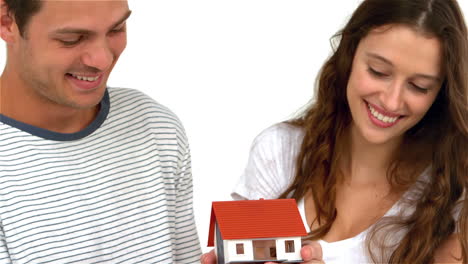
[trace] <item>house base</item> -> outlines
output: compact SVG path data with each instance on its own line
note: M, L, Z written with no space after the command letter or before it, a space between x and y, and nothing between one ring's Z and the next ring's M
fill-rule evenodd
M302 260L294 260L292 261L284 259L283 260L273 259L271 260L258 260L240 261L233 261L225 263L227 264L237 264L254 263L263 263L267 262L284 263L301 263L304 261Z

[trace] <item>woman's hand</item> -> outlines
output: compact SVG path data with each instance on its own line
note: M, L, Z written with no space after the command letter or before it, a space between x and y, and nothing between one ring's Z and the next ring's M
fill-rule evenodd
M318 242L314 241L305 241L303 242L303 246L301 249L301 256L304 261L303 264L326 264L323 260L323 255L321 246Z
M216 256L214 250L211 250L210 252L203 254L200 258L200 260L201 264L217 264L217 261Z
M300 264L324 264L322 250L321 246L318 242L314 241L303 241L303 244L301 250L301 256L303 260L304 261ZM274 264L274 262L267 262L269 263L264 263L267 264Z
M322 249L319 243L315 241L305 241L302 248L301 249L301 256L304 261L302 264L326 264L323 260ZM200 259L201 264L215 264L217 263L216 258L214 251L215 250L211 250L211 251L202 255ZM270 262L267 264L274 264L274 262Z

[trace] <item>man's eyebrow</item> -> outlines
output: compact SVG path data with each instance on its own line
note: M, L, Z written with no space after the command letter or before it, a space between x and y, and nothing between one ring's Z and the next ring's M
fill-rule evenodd
M109 29L112 29L116 27L126 21L130 16L132 12L131 10L128 10L126 14L119 20L110 27Z
M66 28L61 28L52 32L51 34L76 34L89 35L94 34L94 32L90 30L86 29L76 28L68 27L64 27ZM130 16L132 12L131 10L128 10L122 18L121 18L109 28L110 30L116 27L126 21Z

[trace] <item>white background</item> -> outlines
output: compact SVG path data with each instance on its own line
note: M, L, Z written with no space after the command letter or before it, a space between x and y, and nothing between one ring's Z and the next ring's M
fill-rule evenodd
M300 0L130 0L130 7L133 13L128 22L128 45L108 82L110 86L135 88L145 92L159 102L171 108L184 123L191 146L194 183L194 207L196 220L203 251L207 251L206 246L211 205L211 201L229 200L231 190L247 161L250 145L256 135L270 125L290 118L312 98L316 74L330 52L330 37L343 26L361 0L332 0L322 1ZM0 42L0 70L5 65L5 44ZM463 10L468 16L468 0L459 0Z

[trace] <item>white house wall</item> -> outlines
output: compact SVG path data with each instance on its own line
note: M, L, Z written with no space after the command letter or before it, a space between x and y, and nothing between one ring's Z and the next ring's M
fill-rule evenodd
M301 258L300 252L301 246L301 238L299 237L291 237L289 238L280 238L276 239L277 259L300 260ZM294 240L294 246L295 252L293 253L286 253L285 250L285 241L287 240Z
M250 240L225 240L223 241L224 245L224 249L225 261L227 263L233 261L246 261L253 260L254 256L253 255L253 250L252 241ZM238 244L239 243L243 243L244 245L244 254L240 255L239 256L236 252L236 244Z

